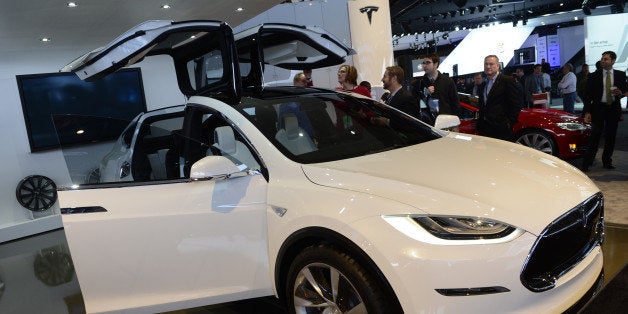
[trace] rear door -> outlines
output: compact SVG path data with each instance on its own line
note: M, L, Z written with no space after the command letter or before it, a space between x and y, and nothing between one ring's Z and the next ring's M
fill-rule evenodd
M298 70L313 69L336 65L343 63L348 55L356 54L354 50L348 47L332 34L317 26L302 26L290 24L267 23L236 33L235 37L240 67L244 86L261 86L264 82L264 72L266 65L270 65L289 70Z
M184 95L189 96L203 93L221 96L231 101L239 97L241 88L239 71L232 30L225 22L209 21L199 21L177 22L158 20L145 22L127 31L105 46L94 50L78 58L61 69L61 71L76 73L79 78L89 81L96 80L121 68L141 62L146 56L159 55L171 55L176 71L178 85Z

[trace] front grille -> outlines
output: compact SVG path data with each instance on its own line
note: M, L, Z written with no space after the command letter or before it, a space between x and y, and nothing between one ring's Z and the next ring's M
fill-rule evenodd
M540 292L548 290L554 287L556 280L578 263L596 246L602 242L604 234L603 201L602 193L598 193L585 201L551 223L541 234L533 246L523 267L520 278L524 286L534 292Z

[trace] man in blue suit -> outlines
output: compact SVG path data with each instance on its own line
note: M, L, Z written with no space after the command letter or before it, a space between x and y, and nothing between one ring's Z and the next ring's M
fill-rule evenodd
M593 73L588 77L583 109L585 122L592 123L591 135L586 153L584 157L581 169L586 172L592 164L598 149L600 138L603 132L605 140L602 157L603 167L606 169L616 169L612 162L612 156L614 149L616 136L618 125L621 115L621 110L620 99L628 94L628 90L626 80L626 73L622 71L614 70L613 67L617 57L615 52L611 51L607 51L602 54L601 63L601 70Z
M514 141L514 135L512 129L513 125L518 121L518 116L522 107L522 98L521 91L516 80L511 76L500 73L499 68L499 60L497 56L493 55L488 55L484 61L484 71L486 79L481 88L482 92L479 95L480 102L479 115L477 126L478 133L481 135L509 141Z

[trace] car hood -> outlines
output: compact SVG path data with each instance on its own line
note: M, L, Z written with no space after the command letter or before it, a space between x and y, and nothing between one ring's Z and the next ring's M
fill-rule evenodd
M529 116L539 116L539 118L543 118L555 122L568 122L577 121L581 122L585 121L582 118L564 111L552 109L532 108L523 108L520 115L521 117L521 114Z
M370 194L394 200L417 208L422 212L432 215L455 215L491 218L516 226L538 235L550 222L599 191L596 185L584 174L574 167L554 157L520 145L483 137L451 133L446 137L417 145L350 159L302 166L304 173L315 184ZM394 208L382 209L382 214L411 214L394 212Z

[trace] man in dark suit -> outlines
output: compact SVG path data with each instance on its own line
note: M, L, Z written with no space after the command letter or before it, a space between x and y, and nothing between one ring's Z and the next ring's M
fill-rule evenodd
M607 51L602 54L601 63L601 71L597 71L593 73L588 77L583 109L585 122L592 123L592 131L587 150L583 159L582 170L586 172L592 164L598 149L600 137L604 133L605 142L602 157L603 167L606 169L616 169L612 163L612 157L618 125L621 115L621 110L620 99L626 95L628 91L625 72L612 69L617 57L614 51Z
M481 88L483 81L482 73L475 73L473 76L473 80L472 84L468 85L466 89L465 88L465 93L469 94L476 97L479 97L479 93L481 92Z
M404 72L402 68L398 66L390 66L392 67L387 67L383 76L382 81L384 89L387 89L390 93L386 101L387 104L408 114L416 118L420 118L420 110L417 102L410 92L403 88L402 83L404 79Z
M392 66L386 68L381 81L382 81L384 89L388 90L388 96L384 99L385 103L418 119L421 118L420 108L416 100L409 91L406 90L401 83L404 78L404 72L402 68L398 66ZM377 125L389 125L390 123L389 119L384 117L372 117L371 122Z
M484 61L484 71L486 79L482 86L482 91L479 95L480 99L479 117L477 125L478 133L481 135L510 141L514 141L512 127L517 122L522 106L522 96L515 80L511 76L505 75L499 72L499 60L497 56L493 55L488 55Z

